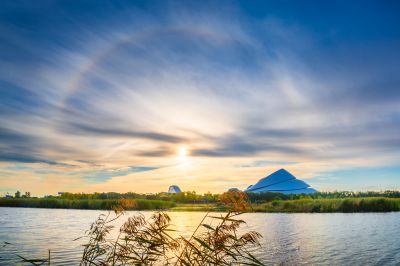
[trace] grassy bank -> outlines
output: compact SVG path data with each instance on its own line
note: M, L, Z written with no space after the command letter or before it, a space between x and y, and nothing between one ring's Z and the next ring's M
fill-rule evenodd
M19 207L42 208L51 208L74 209L90 209L107 210L111 210L116 207L121 205L121 201L118 199L83 199L73 200L69 199L49 198L10 198L12 199L0 198L0 207ZM123 203L124 210L151 210L168 209L176 206L177 205L173 202L157 200L135 199L126 199Z
M297 213L324 213L341 212L345 213L360 212L383 212L400 211L400 198L394 198L372 197L370 198L321 199L310 199L288 200L275 200L263 203L251 204L251 208L247 212L274 212ZM178 204L178 206L171 209L173 211L225 211L223 206L216 204Z
M275 200L270 202L259 204L253 204L252 207L254 212L303 212L308 213L312 212L319 213L342 212L346 213L357 212L381 212L400 211L400 198L387 198L378 197L374 198L357 198L335 199L311 199L289 200Z
M291 200L274 200L262 203L253 203L248 211L251 212L270 212L305 213L356 212L381 212L400 211L400 198L370 197L365 198L348 198L326 199L311 199L311 198ZM0 198L0 207L21 207L44 208L86 209L110 210L121 204L121 200L117 199L78 199L42 198L20 198L8 199ZM151 210L168 209L172 211L226 211L225 207L219 204L178 204L170 201L139 199L124 199L124 209L129 210Z

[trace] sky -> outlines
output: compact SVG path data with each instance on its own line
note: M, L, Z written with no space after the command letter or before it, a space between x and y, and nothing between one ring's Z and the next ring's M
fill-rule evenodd
M210 192L216 193L234 187L242 189L280 168L284 168L319 191L400 189L400 5L398 1L78 1L28 1L0 0L0 193L29 191L34 195L54 194L61 191L80 192L107 191L149 193L167 191L169 185L178 184L183 191Z

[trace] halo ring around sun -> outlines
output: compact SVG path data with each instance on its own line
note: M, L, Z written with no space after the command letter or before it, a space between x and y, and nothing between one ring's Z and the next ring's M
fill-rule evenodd
M183 28L154 28L156 29L149 30L145 32L135 33L126 37L117 40L105 49L101 51L94 57L90 61L70 82L70 84L63 97L58 108L61 112L68 107L68 103L70 99L74 97L77 92L84 88L82 85L86 78L90 75L91 71L104 61L111 57L115 53L119 50L119 48L125 45L139 45L155 37L160 34L184 34L199 38L210 38L215 39L219 37L210 31L206 31L201 29Z

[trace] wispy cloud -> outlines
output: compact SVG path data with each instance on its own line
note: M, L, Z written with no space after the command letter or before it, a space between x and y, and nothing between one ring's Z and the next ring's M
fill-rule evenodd
M256 160L246 164L237 165L237 167L243 168L262 167L268 166L271 165L279 165L284 166L289 165L296 164L296 162L285 161L281 161L263 160Z
M323 21L308 9L287 14L287 7L281 9L254 7L252 3L224 3L217 9L211 4L160 2L156 5L132 3L121 7L110 2L106 7L95 3L85 6L45 4L40 8L26 3L0 3L0 125L0 163L5 166L20 163L46 165L48 172L25 169L26 177L37 181L43 174L47 183L59 177L71 188L111 183L119 178L138 173L155 175L155 179L164 180L153 165L176 165L162 170L162 174L174 181L176 176L195 176L197 185L205 180L209 183L240 168L241 174L254 178L264 176L269 167L293 161L307 177L321 170L332 172L343 167L377 166L386 167L396 165L400 157L400 115L398 27L393 27L398 18L385 6L386 16L376 19L377 25L365 20L362 29L353 18L364 13L374 17L380 15L367 8L360 10L345 19L346 23L329 13ZM188 147L192 163L185 166L176 157L180 146ZM2 185L14 187L15 183L2 178ZM150 177L146 175L147 188L153 188ZM224 172L216 170L223 161ZM344 10L334 5L331 10ZM215 189L223 189L220 184Z
M63 131L69 134L82 135L90 136L111 137L121 137L143 139L147 139L155 141L174 143L184 142L186 139L179 137L161 133L151 132L136 131L127 129L121 129L113 127L107 126L102 127L78 124L69 124L65 126L69 128ZM112 125L111 120L110 123Z
M129 166L130 167L126 167L117 169L103 169L87 174L83 174L83 178L92 183L100 183L110 179L113 177L121 176L125 176L132 173L138 173L156 170L160 168L161 167L157 167L139 166L135 167Z

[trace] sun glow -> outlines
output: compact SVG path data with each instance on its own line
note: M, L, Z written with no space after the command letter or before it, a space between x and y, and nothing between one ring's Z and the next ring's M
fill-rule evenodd
M186 147L184 146L180 146L179 148L178 155L180 160L186 160L186 159L188 155L188 151Z

